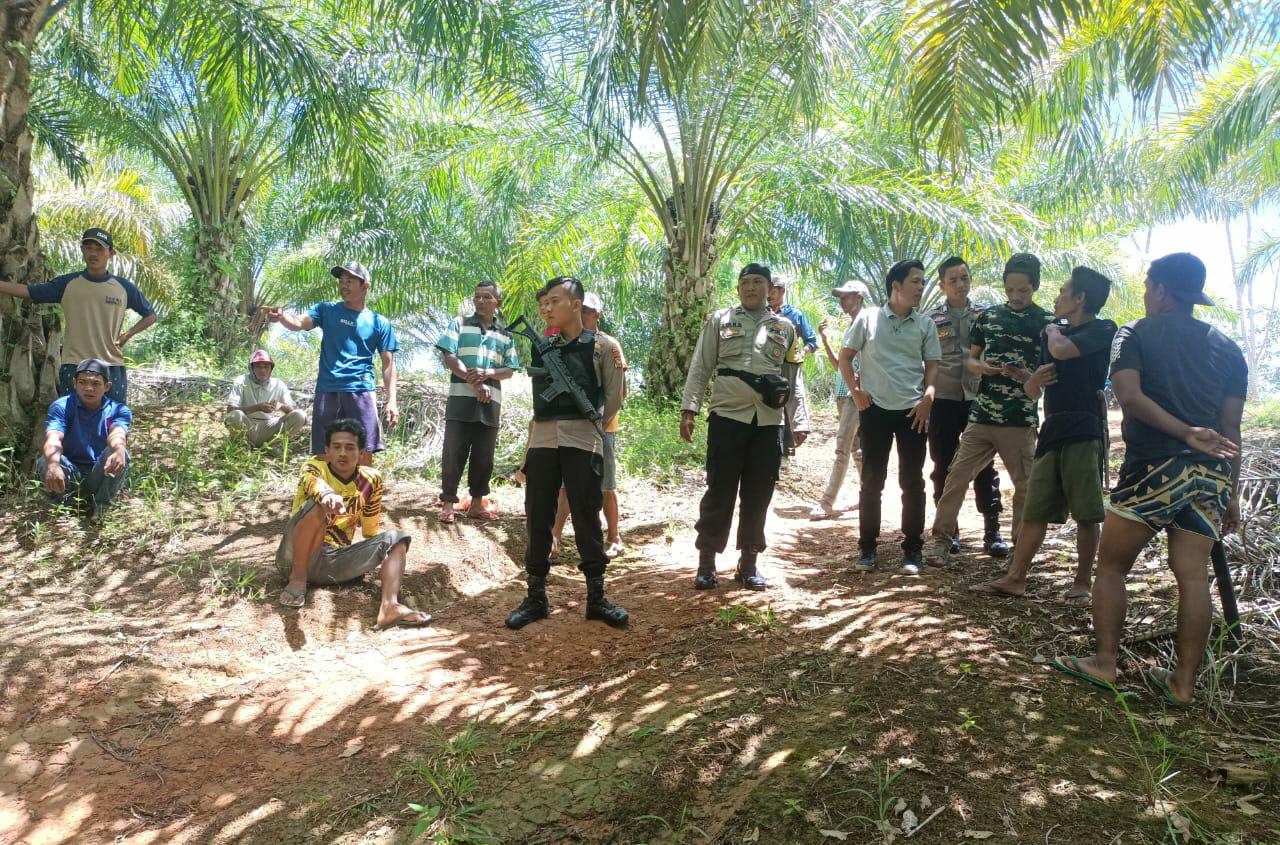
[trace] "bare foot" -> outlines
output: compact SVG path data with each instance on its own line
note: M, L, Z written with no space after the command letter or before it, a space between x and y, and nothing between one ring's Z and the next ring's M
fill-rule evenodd
M1025 595L1026 589L1026 581L1014 581L1006 576L983 584L971 585L970 590L976 593L992 595L1000 595L1012 597L1021 597Z
M558 539L553 539L550 552L548 558L553 563L559 560L560 543Z
M432 619L431 615L399 603L388 605L380 605L376 626L380 631L392 627L418 627L428 624Z

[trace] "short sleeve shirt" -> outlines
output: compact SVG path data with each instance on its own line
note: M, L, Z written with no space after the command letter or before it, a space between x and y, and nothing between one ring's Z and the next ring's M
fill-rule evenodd
M1105 416L1099 393L1106 384L1111 347L1118 328L1111 320L1095 318L1075 327L1063 326L1063 335L1075 345L1080 353L1078 357L1064 360L1055 359L1049 354L1047 337L1043 338L1039 364L1054 364L1057 380L1043 391L1045 417L1037 441L1037 456L1068 443L1089 440L1102 440L1105 436Z
M1124 370L1137 370L1140 374L1142 392L1164 410L1190 426L1219 429L1222 403L1226 397L1243 398L1247 397L1248 367L1239 346L1211 325L1186 315L1161 315L1141 319L1120 329L1116 337L1115 356L1111 366L1112 375ZM1208 457L1183 442L1127 414L1123 422L1123 436L1126 448L1125 465L1149 463L1177 456Z
M117 341L128 310L132 310L141 317L151 316L154 311L145 297L133 283L126 279L111 274L95 278L82 271L57 277L49 282L32 285L28 288L32 301L37 304L60 303L66 319L61 354L61 365L76 364L87 358L98 358L113 366L124 366L125 360Z
M843 347L859 352L859 370L862 389L868 392L877 407L887 410L908 410L924 396L924 362L941 360L941 353L937 329L933 321L923 313L913 309L903 318L899 318L888 304L878 308L862 310L844 335Z
M465 319L454 318L436 341L435 346L442 353L455 355L465 367L490 369L519 368L520 364L514 338L495 323L485 328L473 314ZM446 419L463 422L480 422L495 428L499 425L502 393L501 381L494 379L487 380L493 401L483 404L479 402L474 389L466 380L450 372L450 391L446 406Z
M292 407L293 400L288 387L281 379L270 376L265 384L259 383L251 372L237 377L232 386L228 399L228 405L239 407L254 405L270 402L279 402ZM248 418L260 421L270 421L274 415L264 411L247 412Z
M55 400L48 409L46 431L63 431L62 449L64 457L77 466L92 466L106 450L108 435L112 428L119 427L128 430L132 422L132 414L128 407L106 397L97 411L87 409L80 403L77 395L73 393Z
M997 366L1008 363L1027 369L1034 369L1039 359L1042 331L1052 318L1045 310L1033 304L1022 311L1014 311L1006 303L984 311L974 323L971 339L972 345L982 347L982 358ZM1009 427L1037 427L1039 423L1036 402L1027 396L1022 384L1004 375L982 376L977 396L971 409L969 420L979 424Z
M340 301L320 303L311 308L309 315L314 324L323 331L316 391L358 393L375 391L374 359L383 352L396 352L398 346L393 328L387 318L368 309L354 311Z
M319 457L308 460L304 466L290 513L296 514L306 501L313 501L318 505L323 496L331 491L342 497L344 504L344 512L330 517L326 526L324 546L341 547L353 544L358 527L366 538L376 535L380 527L383 490L382 474L372 467L358 466L350 478L342 479L334 473L327 461Z

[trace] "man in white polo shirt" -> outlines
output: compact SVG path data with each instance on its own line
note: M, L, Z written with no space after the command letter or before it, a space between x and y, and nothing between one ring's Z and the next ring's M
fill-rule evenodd
M899 482L902 493L903 573L917 575L922 562L925 503L923 468L927 446L927 430L941 353L937 329L932 319L916 310L925 289L923 265L918 259L895 262L886 275L889 302L881 308L862 311L846 333L840 356L840 371L860 412L862 458L859 537L860 553L857 569L874 571L881 518L881 496L886 479L889 454L896 439L899 459ZM855 355L859 360L859 369L853 369Z

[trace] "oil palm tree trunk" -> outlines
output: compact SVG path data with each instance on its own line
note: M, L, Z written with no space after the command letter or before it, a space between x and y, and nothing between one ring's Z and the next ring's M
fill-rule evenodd
M0 64L0 201L0 279L25 285L42 279L43 262L40 252L31 169L32 136L28 123L30 100L30 53L51 6L49 0L0 4L0 35L4 59ZM0 449L12 448L17 456L27 452L23 445L32 442L36 419L56 394L57 368L60 351L60 322L55 315L8 297L0 297L0 334L5 342L0 354Z

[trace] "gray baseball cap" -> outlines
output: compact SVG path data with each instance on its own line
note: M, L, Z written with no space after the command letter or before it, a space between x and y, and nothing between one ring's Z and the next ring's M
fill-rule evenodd
M858 294L866 298L870 298L870 290L866 284L857 280L848 280L838 287L834 287L831 291L832 295L838 297L847 294Z
M360 279L368 285L371 281L371 274L365 266L358 262L351 262L334 266L331 270L331 274L336 278L340 277L340 273L345 270Z

